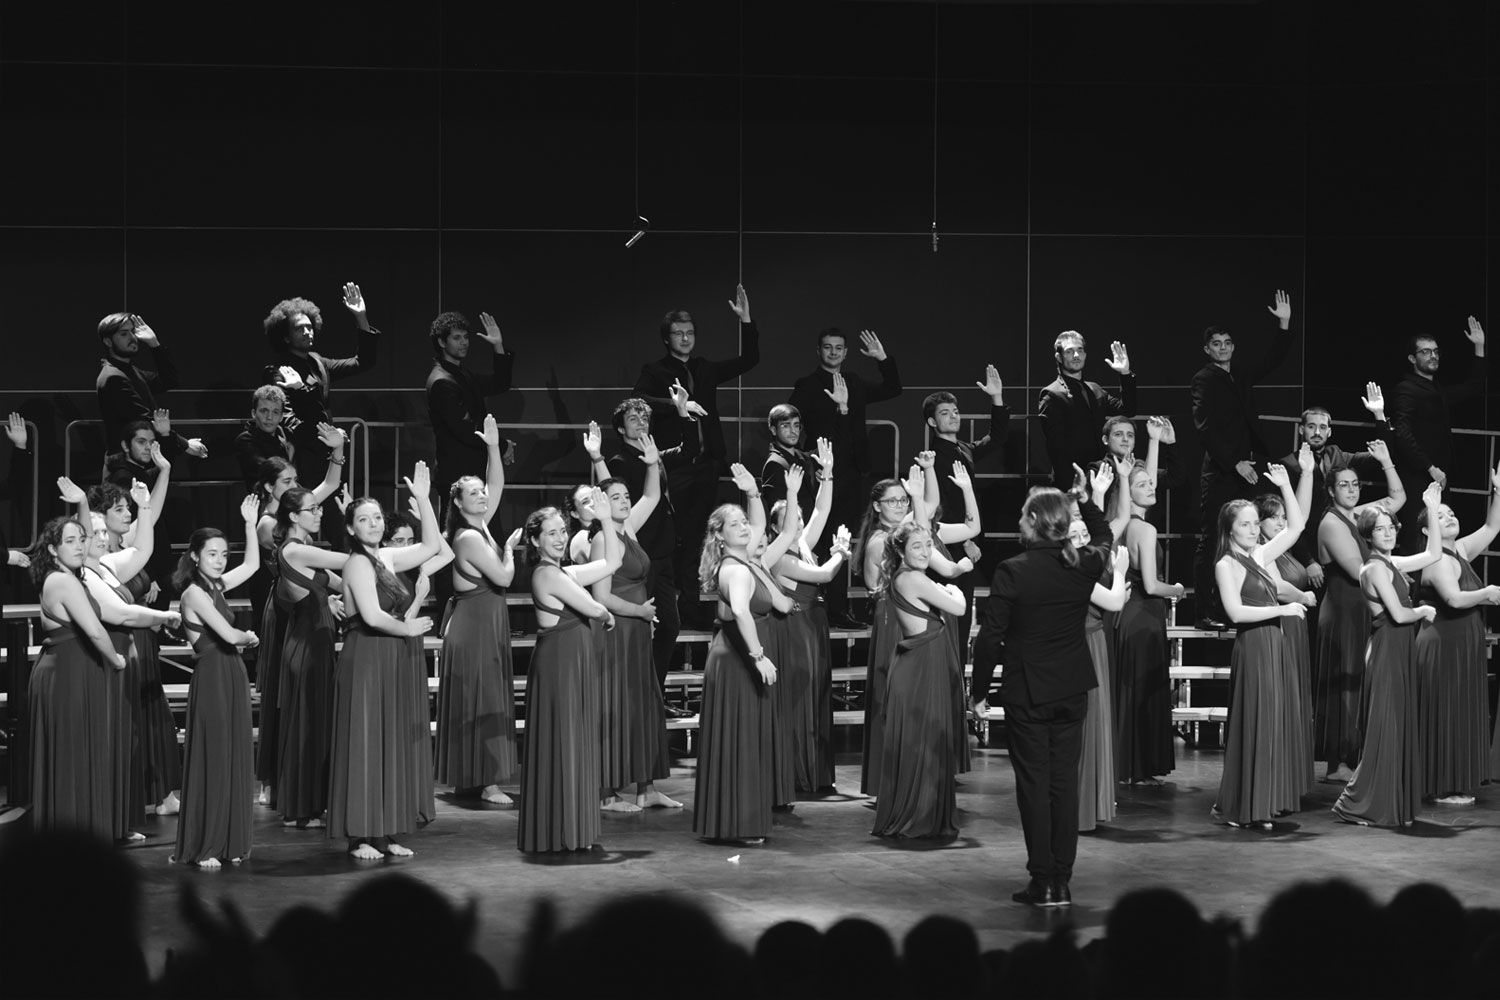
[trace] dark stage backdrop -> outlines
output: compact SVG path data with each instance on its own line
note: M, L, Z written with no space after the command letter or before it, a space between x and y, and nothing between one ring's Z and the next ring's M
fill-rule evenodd
M1194 476L1199 456L1183 386L1202 361L1199 333L1209 323L1230 327L1244 353L1265 342L1273 290L1290 290L1303 336L1259 400L1264 411L1295 414L1307 400L1357 419L1363 382L1400 376L1408 333L1435 333L1456 370L1469 353L1460 333L1470 312L1488 323L1494 267L1498 17L1486 3L1433 2L1392 11L1361 3L1052 4L844 2L712 3L645 1L607 4L406 4L395 17L363 4L265 2L214 9L186 3L8 4L0 12L0 114L7 143L0 214L0 293L6 330L0 401L41 424L45 477L57 474L63 425L95 414L96 320L120 307L143 314L176 351L188 390L170 398L175 416L241 416L264 359L259 320L277 299L300 293L323 306L328 354L352 348L352 326L338 302L341 282L359 281L384 337L378 370L342 386L335 407L342 416L421 421L427 322L441 309L494 312L518 358L519 390L494 402L502 421L602 421L659 345L655 325L668 307L692 310L705 356L734 354L738 331L725 302L742 279L766 338L763 363L721 400L725 413L760 417L813 362L816 330L874 328L899 363L907 394L870 415L897 421L905 458L921 438L920 398L933 387L958 387L966 409L983 409L973 382L994 362L1017 412L1033 412L1056 332L1075 327L1091 339L1090 377L1113 381L1101 362L1111 338L1129 342L1147 410L1175 416ZM525 436L516 481L562 484L583 475L583 454L543 435ZM1044 468L1034 427L982 471L1019 472ZM1013 530L1019 483L987 484L988 529ZM207 432L216 457L192 465L196 478L230 477L227 428ZM397 434L375 434L376 481L389 484ZM403 464L432 446L420 426L399 436ZM81 436L74 468L98 468L98 442ZM764 432L748 425L741 448L758 468ZM229 491L200 510L194 517L229 518ZM627 251L637 212L651 218L651 233ZM1478 453L1459 475L1480 486ZM1483 404L1460 422L1483 425ZM518 508L538 495L508 492Z

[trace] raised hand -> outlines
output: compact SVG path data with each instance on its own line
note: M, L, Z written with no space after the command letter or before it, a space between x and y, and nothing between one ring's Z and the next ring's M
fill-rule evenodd
M1465 333L1466 338L1476 347L1483 347L1485 343L1485 333L1480 323L1473 315L1468 317L1467 326Z
M640 442L642 449L642 460L647 466L657 464L660 460L660 452L654 441L654 438L650 434L646 434L641 437Z
M153 349L159 346L159 338L153 329L139 316L133 316L135 337L140 344Z
M904 490L914 503L924 495L925 485L925 474L918 463L913 463L909 471L908 476L901 484Z
M158 408L153 411L152 420L152 425L158 439L163 439L171 432L170 415L169 409L163 408Z
M816 440L814 457L820 466L825 480L831 481L834 467L834 456L831 443L828 438L820 437Z
M602 435L599 425L596 421L590 421L588 427L583 436L584 449L591 462L598 462L602 456Z
M331 450L339 450L345 447L347 439L345 432L329 423L319 422L316 427L318 440Z
M1170 418L1164 416L1161 418L1162 424L1160 441L1164 445L1176 444L1177 439L1175 428Z
M84 490L75 484L69 477L57 477L56 483L60 493L60 499L65 503L72 506L84 501L86 497Z
M1128 479L1136 464L1135 460L1131 457L1111 456L1111 462L1113 463L1117 479L1124 483L1128 483Z
M790 513L798 507L797 499L805 474L803 467L799 464L790 466L785 470L784 477L786 492L786 497L788 501L786 518L789 522L794 519Z
M151 491L144 483L138 480L132 479L129 495L132 500L138 509L149 506L151 497Z
M1391 459L1388 442L1379 439L1366 442L1366 450L1384 466L1391 464Z
M830 554L838 553L843 555L846 559L850 556L852 544L852 537L847 525L840 524L834 535L830 547Z
M607 495L597 487L593 487L590 492L588 498L588 504L606 530L614 530L614 519L609 514L609 503Z
M501 331L492 315L486 312L480 312L480 319L483 330L474 334L480 339L488 343L497 354L503 353L503 340Z
M1102 495L1108 492L1116 477L1115 471L1106 463L1101 462L1093 471L1090 480L1090 486L1095 495Z
M680 380L674 380L673 385L668 388L669 397L674 407L678 410L679 414L685 417L690 403L688 390L680 384Z
M508 554L520 546L522 542L523 532L523 528L517 528L507 537L502 554Z
M1130 374L1130 362L1126 345L1119 341L1112 341L1111 346L1111 356L1105 359L1105 364L1121 376Z
M887 355L879 339L872 330L864 330L860 332L861 348L861 354L877 361L882 361L886 359Z
M404 478L405 483L410 491L421 501L429 497L430 489L430 473L426 461L418 461L415 466L413 474L410 478Z
M736 488L746 495L759 492L757 483L752 473L741 463L736 462L731 465L731 475Z
M1147 420L1147 434L1149 440L1153 440L1160 441L1162 436L1165 418L1160 416L1150 416Z
M171 469L171 465L163 453L159 442L153 441L150 445L148 451L149 458L153 466L164 472Z
M11 411L8 416L5 428L5 433L15 448L23 451L27 444L27 429L24 420L19 412Z
M1377 421L1385 421L1383 392L1379 384L1372 381L1367 383L1365 395L1361 397L1362 405L1374 416Z
M1267 308L1277 319L1284 330L1289 326L1292 312L1289 294L1282 290L1278 289L1275 294L1275 305Z
M253 537L254 529L259 517L259 498L253 493L243 498L240 507L240 513L249 533L246 537Z
M849 396L846 379L839 373L832 373L833 390L823 390L828 397L833 401L842 413L847 409Z
M1445 471L1439 467L1431 465L1428 469L1429 475L1433 482L1446 487L1447 476Z
M277 385L285 389L294 391L304 389L305 385L299 373L292 366L283 365L278 368L277 377Z
M751 323L750 308L747 295L743 285L739 283L736 287L736 298L728 303L731 309L737 316L741 323Z
M1297 455L1298 466L1302 475L1310 474L1313 471L1315 462L1310 445L1304 442L1299 449Z
M968 491L972 489L972 479L967 469L961 461L954 460L952 473L949 477L951 481L963 491Z
M348 282L342 287L343 303L357 321L365 318L367 311L366 304L359 287L356 283Z
M345 514L349 506L354 501L348 484L343 484L340 489L332 498L335 505L339 511L341 516ZM421 510L420 505L415 496L408 496L408 504L413 514L420 522L421 516Z
M498 448L500 444L500 437L497 422L492 414L486 414L481 429L474 432L483 441L487 448L492 447Z
M1284 465L1272 463L1267 466L1266 478L1273 484L1279 488L1289 488L1290 484L1289 475Z
M1424 490L1422 497L1424 506L1430 510L1434 509L1440 505L1443 488L1443 485L1435 481L1429 483ZM1436 523L1434 519L1428 523Z
M1078 497L1086 496L1089 486L1089 482L1087 474L1084 471L1077 463L1073 463L1074 479L1071 487L1068 492Z
M914 460L916 465L921 468L924 472L935 467L935 451L931 450L924 450L917 453Z
M998 405L1002 401L1003 391L1003 385L997 369L994 365L987 365L985 371L985 382L976 382L976 386L991 397L992 401Z
M1492 474L1491 478L1492 486L1498 491L1500 491L1500 464L1498 464Z

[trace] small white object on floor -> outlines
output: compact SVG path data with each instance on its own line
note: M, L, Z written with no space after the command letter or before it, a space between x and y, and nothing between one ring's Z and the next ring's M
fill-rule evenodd
M728 862L734 864L739 864L741 859L741 855L734 855L727 859Z

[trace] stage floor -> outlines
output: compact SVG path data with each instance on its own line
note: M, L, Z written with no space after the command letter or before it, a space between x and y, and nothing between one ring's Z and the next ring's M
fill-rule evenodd
M943 912L974 925L983 947L1005 946L1071 921L1083 939L1101 935L1107 910L1120 894L1141 887L1169 885L1190 897L1205 915L1226 914L1250 926L1274 892L1297 881L1338 876L1354 880L1383 901L1412 881L1432 881L1450 888L1466 906L1500 906L1500 785L1486 785L1472 807L1429 807L1414 826L1401 832L1345 826L1329 812L1340 786L1319 783L1300 813L1276 824L1274 832L1239 831L1214 823L1209 816L1223 765L1220 752L1186 750L1178 743L1178 767L1163 788L1119 786L1117 821L1081 838L1070 910L1035 911L1010 902L1009 895L1025 883L1024 851L1009 764L1001 750L978 751L958 790L960 838L951 844L891 843L869 836L873 804L857 794L799 802L791 814L777 814L773 836L764 846L744 848L703 843L691 834L692 761L681 761L661 789L688 804L685 810L603 815L600 851L532 858L517 852L515 809L438 797L438 820L403 840L417 855L402 861L354 862L320 832L285 831L268 809L258 809L254 855L241 866L210 872L169 864L176 818L152 820L141 827L150 839L128 850L144 879L144 939L153 973L161 971L165 950L186 941L175 900L181 886L192 886L208 899L231 898L257 932L266 930L280 911L298 902L329 908L354 886L382 872L398 870L425 881L456 901L479 900L480 950L509 984L533 900L550 895L558 905L565 927L616 893L678 892L711 909L728 933L747 946L777 921L796 918L822 928L849 914L871 918L898 938L925 915ZM857 757L838 767L838 788L858 789ZM671 968L671 930L664 927L657 966Z

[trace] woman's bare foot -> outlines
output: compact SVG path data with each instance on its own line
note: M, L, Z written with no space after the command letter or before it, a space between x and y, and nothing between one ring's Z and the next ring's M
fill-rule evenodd
M122 843L135 843L143 841L147 838L144 834L134 831L128 831L126 835L121 840Z
M269 805L271 798L271 787L267 784L262 784L255 800L258 805Z
M491 803L504 805L511 804L513 800L496 785L492 784L484 788L480 796L482 800Z
M393 841L388 841L386 847L389 854L396 857L410 857L414 855L414 851Z
M363 842L349 851L350 856L356 859L363 860L380 860L383 856L382 852L371 844Z
M212 870L221 868L221 862L216 858L206 858L195 863L199 868Z
M1337 768L1327 771L1326 775L1324 780L1331 782L1346 783L1353 778L1353 772L1346 764L1339 764Z
M618 794L613 794L601 803L601 810L624 813L637 813L643 810L635 803L626 799Z
M668 797L651 785L638 799L639 805L644 808L650 808L655 807L672 809L683 808L683 803Z
M167 795L155 809L156 814L161 816L177 815L180 811L180 800L176 791L171 791Z

